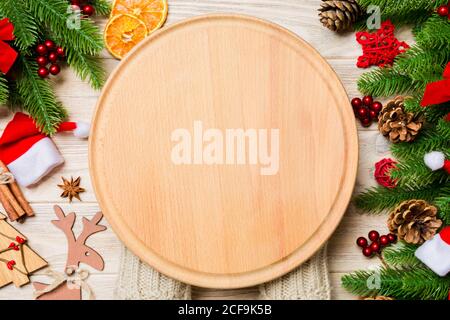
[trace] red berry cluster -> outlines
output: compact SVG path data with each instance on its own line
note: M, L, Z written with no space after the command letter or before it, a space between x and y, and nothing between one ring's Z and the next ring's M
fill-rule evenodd
M356 242L359 247L363 248L362 251L363 255L367 257L371 257L372 255L380 252L382 248L387 246L390 244L395 243L397 239L396 235L391 233L387 235L380 236L379 232L373 230L369 232L368 237L372 242L370 246L367 239L363 237L359 237Z
M41 78L45 78L49 76L49 74L56 75L60 73L60 67L57 63L58 60L64 57L65 54L63 48L56 46L52 40L45 40L45 42L37 45L36 50L37 56L36 60L39 66L38 74Z
M83 14L87 16L91 16L95 13L95 9L93 5L89 4L88 1L84 0L70 0L71 5L74 6L76 10L80 9Z
M439 6L437 10L437 14L442 17L447 17L449 21L450 19L450 1L447 5L443 5Z
M364 99L356 98L352 99L351 103L356 117L360 119L362 126L367 127L371 125L373 121L377 121L380 112L383 106L380 102L374 101L372 96L366 96L362 98Z

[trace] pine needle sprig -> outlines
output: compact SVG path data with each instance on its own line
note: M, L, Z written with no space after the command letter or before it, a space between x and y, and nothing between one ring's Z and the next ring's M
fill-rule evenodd
M430 300L446 300L448 296L448 292L450 285L450 276L443 278L439 277L430 270L426 268L417 268L405 270L391 269L383 268L379 270L369 271L357 271L342 277L342 283L343 287L354 294L362 297L385 296L391 297L395 299ZM370 285L379 278L379 286L375 285Z
M405 162L406 161L401 162L396 165L396 169L392 170L390 174L391 178L398 181L398 186L406 190L418 190L437 184L444 184L450 182L450 178L448 174L443 170L431 171L425 164L423 160L423 155L415 161L413 160Z
M6 79L3 74L0 73L0 105L4 105L7 104L9 96L8 83Z
M21 69L21 76L17 81L17 89L23 103L23 107L35 120L38 127L46 134L51 135L56 132L57 125L66 118L67 114L61 103L57 100L49 82L40 78L37 73L38 67L37 63L35 61L19 55L19 61Z
M391 210L404 201L412 199L421 199L432 202L437 198L441 196L445 196L446 192L449 192L450 185L431 185L425 188L418 190L405 189L398 187L394 189L391 189L380 186L370 188L359 194L354 199L355 205L359 208L365 211L365 213L376 214L381 214L387 210Z
M436 14L434 14L424 23L420 32L416 36L416 40L418 45L425 48L439 50L450 50L450 25L446 19L444 19Z
M96 15L107 16L110 14L111 10L111 4L109 1L105 0L93 0L92 3L95 8Z
M450 190L449 190L446 196L439 197L435 200L435 204L438 206L439 210L438 214L439 214L440 219L442 219L445 225L450 225Z
M22 1L12 0L0 0L0 15L3 17L8 17L14 26L14 34L16 38L14 43L20 50L24 50L35 44L38 38L38 27L34 19L30 14Z
M396 268L403 268L424 267L423 263L415 257L415 252L419 246L410 244L400 241L392 246L383 249L382 255L385 262L390 266Z
M89 19L80 19L80 28L68 28L67 24L70 19L72 14L70 10L68 10L69 6L66 0L23 0L26 4L28 8L37 19L48 27L52 33L57 35L65 40L68 47L76 48L84 54L97 55L104 47L102 35L98 27Z

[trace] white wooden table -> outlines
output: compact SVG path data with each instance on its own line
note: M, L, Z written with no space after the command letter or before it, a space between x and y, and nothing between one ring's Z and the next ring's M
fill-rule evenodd
M321 0L169 0L169 16L166 26L185 18L208 13L232 12L251 15L272 21L285 27L296 33L307 41L323 55L337 72L345 86L350 98L359 95L356 85L357 78L365 71L356 67L356 60L361 51L352 32L341 37L321 26L317 16L317 10ZM49 264L55 270L62 271L66 260L66 242L64 234L49 222L55 218L52 208L54 204L60 205L66 212L75 211L80 216L92 216L99 209L90 181L88 166L88 149L87 142L76 138L69 134L60 134L55 137L55 141L66 160L65 164L54 172L35 188L25 190L26 197L31 203L37 215L23 224L14 225L29 238L30 244ZM361 215L351 204L340 226L330 240L329 249L329 265L333 299L349 299L354 298L341 288L340 279L343 274L358 269L365 269L378 264L376 259L371 260L364 258L355 244L355 239L373 229L387 233L386 216L375 216ZM105 261L105 268L103 272L91 271L89 282L95 292L98 299L112 299L117 280L121 247L120 242L110 228L105 232L95 235L87 242L101 253ZM66 69L56 78L56 93L68 109L72 120L90 121L99 94L77 78L70 70ZM372 176L373 164L385 155L376 150L375 144L378 134L375 124L369 128L359 126L360 156L356 192L374 184ZM194 288L193 299L257 299L257 288L234 290L217 290ZM81 195L83 202L75 201L71 204L60 198L60 190L56 185L60 183L62 175L68 178L82 176L82 185L88 191ZM18 289L11 285L0 289L0 299L32 299L31 284ZM113 58L105 51L101 56L109 73L115 69L119 62ZM13 116L6 108L0 107L0 131ZM399 30L398 38L412 42L412 35L406 30ZM39 275L33 277L34 281L46 279ZM80 218L75 228L76 233L80 230ZM107 19L99 19L102 29ZM124 114L131 111L124 106ZM315 130L327 130L327 128L318 128Z

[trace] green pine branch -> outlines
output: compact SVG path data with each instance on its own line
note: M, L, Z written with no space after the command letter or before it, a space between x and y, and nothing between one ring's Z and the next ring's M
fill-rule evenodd
M89 19L80 19L80 28L68 28L68 22L70 20L73 13L68 10L69 6L67 0L23 0L32 14L37 18L39 22L47 26L53 34L55 34L64 39L66 44L65 49L72 48L76 48L81 52L85 54L96 55L104 48L102 35L98 27Z
M416 40L419 46L426 48L437 50L450 50L450 25L447 18L440 17L436 13L424 23L420 31L416 36Z
M448 296L450 284L450 276L442 278L427 268L416 268L404 270L390 269L382 268L384 269L373 271L359 271L346 275L342 277L342 284L345 289L354 294L362 297L385 296L391 297L395 299L430 300L446 300Z
M395 169L391 170L390 174L391 178L398 181L398 187L411 190L420 190L423 188L429 187L431 185L440 184L444 184L450 181L450 176L443 170L431 171L425 164L423 160L423 156L419 156L416 161L412 160L404 162L398 163ZM447 151L450 151L448 148Z
M9 96L8 84L6 79L3 74L0 73L0 105L4 105L7 103Z
M439 208L439 216L443 221L445 225L450 225L450 189L449 192L447 192L446 196L438 197L435 201L436 206Z
M415 257L415 252L419 246L402 242L398 242L398 243L389 247L383 249L382 255L385 262L391 267L400 268L405 268L424 267L421 261Z
M412 199L421 199L432 202L437 198L445 195L449 193L450 184L445 185L432 185L419 190L402 189L400 186L393 189L389 189L381 186L370 188L354 197L355 204L357 207L365 211L366 213L379 214L386 210L391 210L404 201Z
M38 34L38 28L33 17L30 14L22 1L12 0L0 0L0 14L1 16L9 18L11 22L14 26L14 34L16 38L14 43L20 50L24 50L35 44L37 40Z
M33 60L21 56L18 58L21 70L21 77L17 81L17 89L24 108L33 118L42 131L43 132L50 135L56 132L56 129L59 123L65 119L67 115L65 110L60 102L56 98L49 82L40 78L37 73L38 67L37 63Z
M111 10L111 3L107 0L92 0L92 3L95 8L96 14L99 15L103 16L107 16L110 14Z

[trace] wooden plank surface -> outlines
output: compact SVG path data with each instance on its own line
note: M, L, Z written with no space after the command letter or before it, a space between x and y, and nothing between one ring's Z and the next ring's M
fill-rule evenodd
M321 1L317 0L169 0L169 9L168 24L193 16L209 13L232 12L251 15L269 20L285 27L301 36L320 52L328 61L340 77L350 97L357 96L356 79L365 71L356 68L355 63L360 51L353 34L339 36L322 27L317 17L317 9ZM81 216L92 216L99 208L92 190L88 169L87 153L88 149L86 142L73 137L69 134L61 134L56 137L55 141L66 160L65 164L36 187L25 190L26 197L31 203L36 213L36 217L29 219L22 225L15 225L29 240L32 248L48 261L55 270L62 270L66 257L66 247L65 236L49 222L55 217L52 208L54 204L59 204L66 212L75 211ZM351 205L338 229L330 240L329 251L329 265L333 299L346 299L353 298L340 287L340 277L345 273L361 268L367 268L377 265L376 259L370 260L364 258L354 244L355 239L373 229L386 232L386 216L371 216L363 215ZM112 299L117 279L120 254L120 242L109 227L107 231L90 238L89 243L102 254L105 260L105 269L102 273L92 270L89 282L95 292L98 299ZM65 69L55 81L57 94L67 107L72 119L90 121L99 92L90 89L89 85L80 81L70 70ZM360 155L356 192L375 183L372 177L373 163L386 155L376 147L378 133L375 125L369 128L363 128L358 125L360 148ZM217 290L194 288L193 297L197 299L257 299L257 288L252 288L237 290ZM60 198L60 189L56 187L61 177L82 176L82 184L88 191L82 195L83 203L76 202L69 204ZM11 285L0 289L0 299L32 299L31 285L18 289ZM118 63L105 51L101 56L109 73L114 69ZM5 108L0 107L0 129L3 129L13 115ZM411 34L406 30L399 30L398 38L412 42ZM100 19L98 23L104 27L105 19ZM44 280L45 278L34 276L32 280ZM80 223L74 229L80 231ZM125 105L123 113L129 112ZM317 128L317 130L327 130L327 128Z

